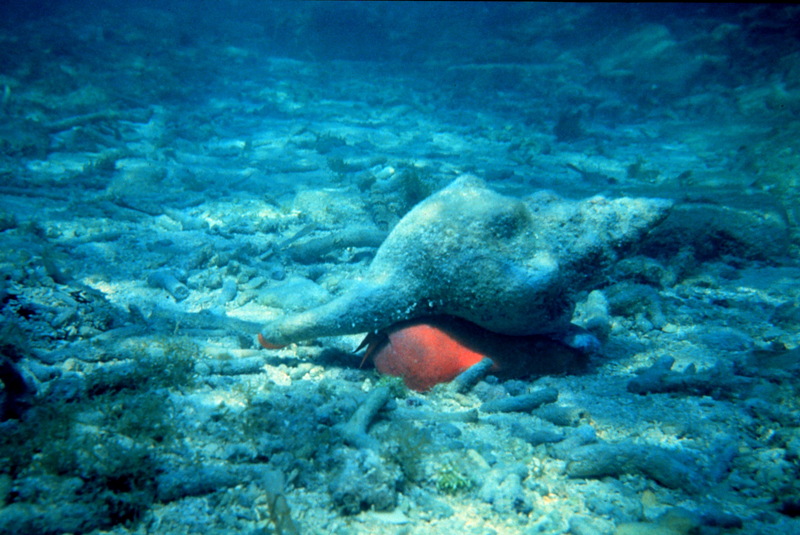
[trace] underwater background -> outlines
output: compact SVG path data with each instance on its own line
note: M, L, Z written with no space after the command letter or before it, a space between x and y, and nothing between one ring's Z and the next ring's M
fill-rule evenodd
M333 534L787 534L800 532L800 233L800 7L792 5L353 2L6 0L0 6L0 534L164 533ZM474 286L488 325L498 316L525 325L524 305L499 296L531 291L545 311L572 319L525 347L530 362L511 377L484 367L480 375L430 387L426 361L399 379L378 373L379 359L404 359L389 324L357 330L380 312L401 320L440 311L460 317L475 309L470 288L430 273L460 274ZM257 341L266 324L312 317L343 296L364 294L363 302L336 311L340 325L317 336ZM444 189L475 197L439 214L451 223L438 250L416 236L439 224L422 216ZM419 301L401 312L378 310L409 286ZM384 356L369 336L367 355L355 351L367 333L387 337L398 353ZM526 274L533 260L548 267L548 293ZM613 230L642 216L649 222L622 237ZM422 340L422 350L447 357L442 345ZM380 279L386 265L401 278ZM629 206L600 217L603 206Z

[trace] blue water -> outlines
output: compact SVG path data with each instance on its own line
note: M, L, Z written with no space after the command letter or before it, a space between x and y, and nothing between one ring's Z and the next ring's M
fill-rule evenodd
M798 410L800 157L800 10L794 5L421 2L268 2L253 0L72 1L5 0L0 9L0 534L13 533L646 533L683 523L668 533L797 533L800 511ZM270 322L322 306L370 277L370 263L383 240L413 207L465 174L475 175L494 191L523 200L549 226L529 239L548 254L580 249L587 258L562 260L557 269L583 269L551 304L556 317L573 299L575 327L536 347L551 348L576 334L601 345L578 373L484 378L467 393L406 391L352 354L363 335L323 336L278 349L260 350L256 336ZM628 245L608 222L589 225L595 196L664 198L674 203L669 216ZM502 243L514 229L475 251L448 244L462 259L497 254L509 280L523 272ZM508 397L528 401L544 388L558 391L558 402L520 412L492 412L485 403ZM434 308L426 299L447 294L444 281L418 281L420 315ZM444 253L432 263L451 263L447 276L468 268ZM459 215L468 234L470 218L489 217L478 206ZM544 349L540 359L556 361L570 350ZM341 325L364 317L363 310L342 313ZM616 225L638 215L633 207L617 214ZM508 280L486 280L487 288L507 289Z

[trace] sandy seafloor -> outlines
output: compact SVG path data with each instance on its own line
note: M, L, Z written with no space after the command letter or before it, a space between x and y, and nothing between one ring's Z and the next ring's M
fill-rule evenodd
M505 5L305 4L222 1L141 3L6 2L0 29L0 374L0 533L609 534L800 533L800 488L798 192L800 121L800 12L797 7ZM504 194L522 196L547 188L567 198L636 196L667 197L677 203L655 239L637 244L578 305L575 321L592 329L604 345L578 373L506 381L489 376L464 395L440 387L424 394L398 388L372 421L362 448L343 440L341 429L382 379L354 353L361 335L321 338L270 351L258 349L255 336L264 321L329 301L362 276L382 238L416 202L468 172ZM555 388L559 400L525 413L483 411L485 401ZM375 242L332 239L352 228L366 229Z

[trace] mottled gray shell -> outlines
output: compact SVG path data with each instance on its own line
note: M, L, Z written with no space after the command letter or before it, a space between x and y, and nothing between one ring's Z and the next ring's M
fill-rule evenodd
M594 285L605 267L616 260L619 253L665 217L672 203L666 200L631 198L610 199L596 197L580 201L566 200L545 191L520 200L491 191L482 180L467 174L418 204L396 226L379 249L364 279L333 301L302 313L284 316L267 324L261 333L268 342L279 345L317 337L358 333L385 327L397 321L433 314L452 314L499 333L522 335L557 332L571 319L576 295Z

